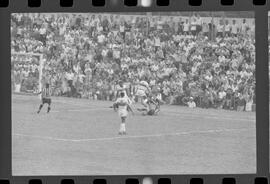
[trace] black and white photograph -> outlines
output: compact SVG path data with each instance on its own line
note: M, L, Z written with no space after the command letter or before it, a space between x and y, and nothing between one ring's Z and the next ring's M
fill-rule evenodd
M268 77L270 82L270 64L269 66L270 60L270 11L268 11ZM269 82L268 91L269 91L270 84ZM269 136L269 144L270 142L270 134ZM270 159L269 160L269 167L270 165ZM270 100L269 102L269 108L270 106ZM270 98L270 92L268 93L269 95ZM270 126L269 128L269 133L270 131ZM269 158L270 158L270 154L269 153ZM270 120L269 118L269 122L270 124ZM270 115L270 110L269 113Z
M256 173L256 132L255 23L254 12L249 11L221 12L165 12L81 13L12 13L10 23L11 47L12 169L12 176L95 175L150 175L173 174L247 174Z

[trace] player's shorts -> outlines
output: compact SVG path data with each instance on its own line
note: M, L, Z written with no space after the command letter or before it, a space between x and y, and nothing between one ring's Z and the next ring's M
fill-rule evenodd
M143 97L146 96L146 92L142 90L138 90L136 93L136 97L137 96Z
M51 103L51 99L49 98L42 98L42 104L45 104L46 103L50 105Z
M148 115L154 115L155 114L155 110L153 109L152 109L148 111L147 114Z
M128 113L127 110L119 110L119 112L118 112L120 117L127 117Z

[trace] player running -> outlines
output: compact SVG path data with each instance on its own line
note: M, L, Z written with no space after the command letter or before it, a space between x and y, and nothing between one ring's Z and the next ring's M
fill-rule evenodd
M46 82L45 88L43 88L43 90L37 94L41 94L42 99L40 100L42 101L39 107L39 111L38 109L37 113L40 113L41 109L42 109L43 105L47 103L48 104L47 113L49 113L51 109L50 104L51 106L51 101L52 103L50 96L51 98L51 89L48 82L47 84Z
M119 135L125 135L126 133L126 129L125 125L126 119L128 115L128 111L131 111L133 114L133 111L130 106L129 103L128 99L125 97L125 93L123 92L120 93L120 98L117 99L115 103L114 101L113 107L115 111L118 110L118 113L121 119L120 129L119 131Z

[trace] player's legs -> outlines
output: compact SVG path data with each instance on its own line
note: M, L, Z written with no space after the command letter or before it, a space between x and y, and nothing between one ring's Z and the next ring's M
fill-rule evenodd
M143 113L149 112L148 111L148 109L146 108L137 108L137 110Z
M47 113L49 113L51 109L50 104L51 106L51 99L48 99L48 104Z
M155 114L157 115L160 111L160 106L159 101L155 109Z
M157 115L160 111L160 107L157 107L155 110L155 114Z
M37 113L41 113L40 112L44 104L44 98L42 98L42 101L37 112Z
M142 97L141 105L142 103L143 107L144 108L150 109L149 108L149 107L147 103L148 101L146 96Z
M125 134L126 134L126 129L125 125L126 117L121 117L121 121L119 133L120 135Z

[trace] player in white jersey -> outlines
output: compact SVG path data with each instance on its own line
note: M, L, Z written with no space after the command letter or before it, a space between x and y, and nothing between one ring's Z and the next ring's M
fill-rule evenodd
M121 92L120 94L120 98L117 99L113 106L115 110L118 110L118 113L121 119L121 121L119 133L121 135L126 134L126 129L125 125L126 119L128 115L128 111L131 111L133 114L133 112L129 104L129 102L127 98L125 96L124 92Z

